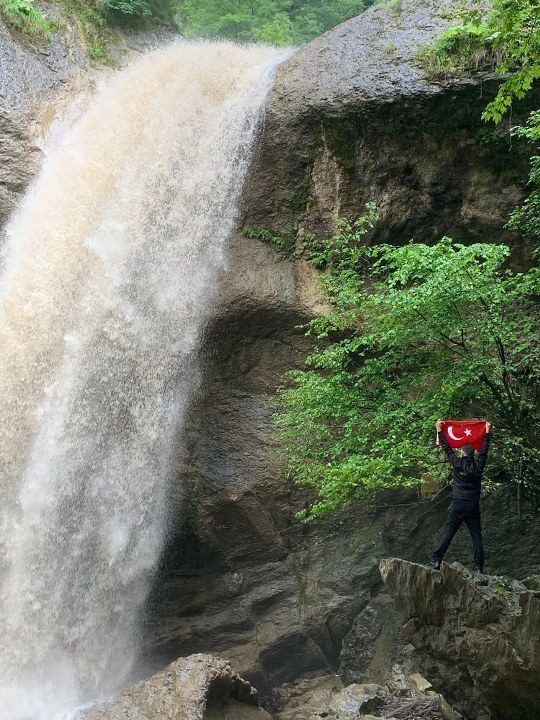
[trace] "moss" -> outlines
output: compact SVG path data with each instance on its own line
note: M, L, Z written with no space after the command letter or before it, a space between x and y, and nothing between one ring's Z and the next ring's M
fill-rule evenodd
M357 162L357 136L351 124L341 124L337 126L327 121L324 128L324 136L327 144L330 150L341 166L349 175L353 175L355 171Z
M442 33L429 44L420 48L416 55L417 62L423 66L426 78L430 80L442 80L483 71L490 71L497 67L501 59L492 49L492 39L487 35L483 26L473 22L466 22L452 26Z
M305 210L309 199L310 190L308 183L296 186L292 189L290 197L290 207L293 211L297 212L301 212Z
M403 0L388 0L388 7L390 12L394 17L398 17L402 13L403 7Z

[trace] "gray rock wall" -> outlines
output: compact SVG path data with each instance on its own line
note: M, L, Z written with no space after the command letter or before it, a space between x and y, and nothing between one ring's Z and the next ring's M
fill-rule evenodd
M268 109L264 139L247 194L246 211L248 224L279 230L286 225L302 232L331 233L339 216L358 217L367 201L376 200L383 218L373 237L374 241L407 242L410 238L432 240L446 234L465 241L500 238L511 241L513 237L501 228L521 196L526 175L526 154L512 149L507 135L492 144L484 142L491 127L480 119L482 109L496 90L497 81L486 75L440 82L428 82L417 56L418 50L451 24L455 5L451 0L404 0L399 9L390 3L381 3L310 43L282 65ZM538 96L527 101L537 105Z

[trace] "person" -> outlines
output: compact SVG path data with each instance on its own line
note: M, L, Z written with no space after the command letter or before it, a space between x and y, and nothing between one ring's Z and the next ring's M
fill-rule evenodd
M430 560L430 566L438 570L454 536L463 522L466 523L472 540L474 552L474 569L482 573L484 569L484 553L481 529L481 520L479 502L480 497L482 476L488 453L491 424L486 421L486 432L481 449L476 458L474 448L470 445L466 445L458 450L459 456L455 454L442 431L442 420L437 420L436 426L439 443L442 447L448 460L451 464L453 469L453 481L452 500L442 537Z

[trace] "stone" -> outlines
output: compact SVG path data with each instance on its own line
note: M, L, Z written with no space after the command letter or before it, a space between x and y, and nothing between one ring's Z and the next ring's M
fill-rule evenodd
M275 716L275 720L308 720L319 713L328 706L333 697L343 689L343 684L337 675L323 675L322 676L302 678L293 683L288 683L276 689L273 694L274 705L280 710Z
M113 701L83 711L77 716L84 720L168 720L271 720L270 715L258 706L258 695L251 685L234 673L228 663L213 656L198 654L177 660L159 673L123 692Z
M421 694L432 688L431 683L419 673L414 673L409 676L409 680Z
M357 616L350 630L343 641L340 657L340 674L346 682L375 682L381 684L393 682L398 686L403 687L405 683L395 675L394 665L397 661L401 667L407 662L403 656L403 642L400 635L402 620L394 608L390 597L384 592L373 598Z
M522 183L527 174L527 153L504 152L482 141L485 125L479 116L501 80L482 73L441 82L428 82L417 53L457 19L454 0L403 0L397 13L389 3L379 3L303 47L280 67L267 110L265 130L246 194L246 224L255 227L266 227L278 233L283 226L321 235L334 232L338 217L354 218L362 213L365 203L373 199L378 205L382 219L368 240L403 243L412 238L430 240L446 235L466 241L496 237L512 242L512 233L503 229L509 213L522 197ZM521 112L538 105L538 95L532 93Z
M491 713L509 720L532 720L540 715L540 698L537 690L540 684L540 592L514 580L493 576L479 576L468 571L457 563L443 563L440 572L397 558L387 558L380 563L381 574L397 610L405 617L404 636L416 649L415 659L423 675L465 716L491 717Z
M367 714L381 706L383 702L384 691L382 687L376 684L353 684L346 687L332 699L328 706L327 712L342 720L351 720L361 714Z

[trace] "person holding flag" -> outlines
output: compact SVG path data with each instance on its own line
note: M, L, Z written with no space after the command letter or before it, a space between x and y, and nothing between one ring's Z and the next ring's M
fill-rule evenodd
M491 423L484 420L449 421L437 420L436 424L437 436L437 444L441 446L453 469L453 482L452 499L445 528L438 546L431 557L430 566L438 570L455 534L463 522L466 523L472 539L474 551L474 569L482 573L484 568L484 554L481 530L481 521L479 504L482 476L488 453ZM475 458L475 449L478 454Z

